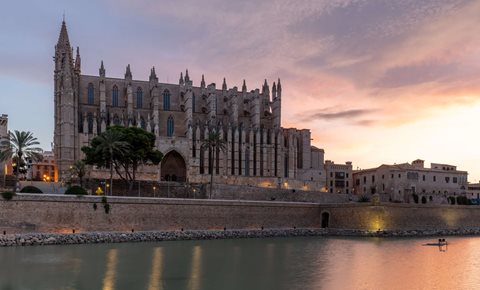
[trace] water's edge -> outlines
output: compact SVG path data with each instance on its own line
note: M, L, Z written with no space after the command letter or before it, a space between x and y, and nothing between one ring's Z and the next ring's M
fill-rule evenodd
M388 230L378 231L370 231L326 228L316 229L295 228L293 229L265 229L237 230L233 229L213 230L160 231L136 232L93 232L62 234L56 233L43 233L11 234L0 236L0 247L17 246L52 245L86 244L107 243L142 242L167 241L196 240L227 239L260 238L283 237L333 236L378 237L388 238L391 237L411 237L434 236L453 236L480 235L480 228L439 230L417 230L395 231Z

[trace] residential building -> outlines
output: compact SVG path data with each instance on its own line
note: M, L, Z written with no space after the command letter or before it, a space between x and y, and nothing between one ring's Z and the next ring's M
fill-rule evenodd
M456 166L445 164L435 163L431 163L430 168L425 168L423 160L417 159L410 164L406 163L390 165L384 165L374 168L354 171L353 173L355 194L366 195L377 193L386 198L392 201L408 201L413 193L420 195L437 196L445 196L464 194L467 182L468 172L457 170Z
M353 185L352 166L352 162L347 162L344 164L336 164L332 161L326 160L324 165L326 177L326 187L329 193L352 194Z

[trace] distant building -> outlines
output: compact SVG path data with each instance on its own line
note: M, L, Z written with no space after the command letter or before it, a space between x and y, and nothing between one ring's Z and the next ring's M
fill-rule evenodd
M480 183L470 183L464 186L467 194L467 197L476 199L479 198L480 198Z
M446 164L432 163L430 168L425 168L423 160L417 159L410 164L408 163L389 165L382 165L378 167L370 169L354 171L353 173L355 193L365 195L377 193L385 195L392 201L408 201L412 194L440 196L458 195L465 193L465 187L467 183L468 172L457 170L456 166Z
M27 172L28 179L39 181L54 182L58 181L58 173L57 168L55 162L55 157L53 151L44 151L42 154L43 158L41 161L33 162L31 160L27 160L28 165L28 174Z
M332 161L326 160L324 165L326 176L326 185L328 192L333 193L337 193L348 194L352 193L353 186L352 167L352 162L347 162L344 164L336 164Z

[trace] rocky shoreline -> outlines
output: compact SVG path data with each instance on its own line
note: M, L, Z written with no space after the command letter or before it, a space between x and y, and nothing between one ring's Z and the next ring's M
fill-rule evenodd
M480 228L474 229L427 230L383 231L348 230L344 229L300 229L269 229L247 230L198 230L176 231L121 232L95 232L68 234L46 233L14 234L0 236L0 247L17 246L58 245L83 244L108 243L141 242L168 241L195 240L228 239L257 238L284 237L334 236L357 237L379 237L386 238L405 237L450 236L480 235Z

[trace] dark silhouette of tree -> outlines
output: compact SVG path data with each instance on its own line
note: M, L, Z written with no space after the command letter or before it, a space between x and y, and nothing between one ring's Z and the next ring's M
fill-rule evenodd
M215 170L214 161L216 160L215 157L216 152L225 151L226 149L226 141L221 138L220 133L216 132L210 132L207 139L204 140L201 146L201 150L205 150L208 149L211 154L209 154L209 168L211 169L210 174L210 190L209 197L210 199L212 195L213 179L213 175Z

